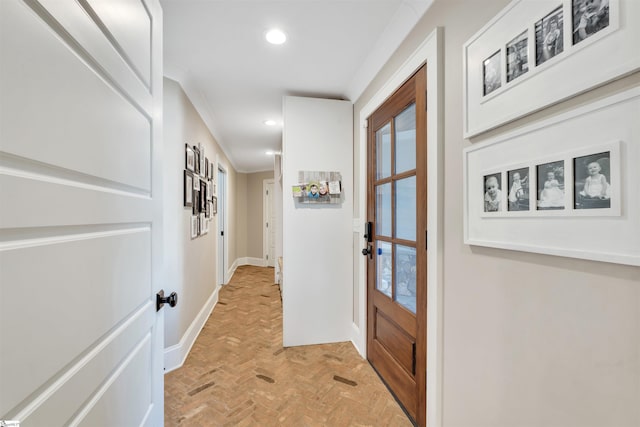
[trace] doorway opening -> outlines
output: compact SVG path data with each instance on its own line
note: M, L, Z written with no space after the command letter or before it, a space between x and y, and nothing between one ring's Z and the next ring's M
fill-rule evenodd
M226 233L228 223L227 218L227 174L225 168L218 164L218 205L217 209L218 221L218 250L217 252L218 256L217 281L219 285L224 285L227 283L228 257L228 245L227 243L228 233Z

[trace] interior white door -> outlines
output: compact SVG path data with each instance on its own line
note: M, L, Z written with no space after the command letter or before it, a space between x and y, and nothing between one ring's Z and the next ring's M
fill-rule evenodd
M18 420L22 426L159 426L163 424L163 311L156 312L155 294L160 289L162 252L160 151L162 144L162 13L158 0L89 0L76 2L53 0L0 0L0 420Z
M218 232L218 284L222 285L226 285L227 259L227 253L228 249L226 243L227 236L225 235L226 225L226 174L224 170L220 168L218 171L218 196L217 200Z
M275 267L275 234L277 226L276 222L274 204L274 180L266 180L263 185L264 187L264 199L263 204L264 208L263 217L264 228L263 237L263 248L266 265L270 267Z

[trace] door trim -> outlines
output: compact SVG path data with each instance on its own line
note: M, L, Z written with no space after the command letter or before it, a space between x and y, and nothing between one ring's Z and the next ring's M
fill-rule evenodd
M226 285L232 274L229 270L229 258L228 254L229 244L228 235L229 231L228 184L229 175L227 165L219 160L217 161L218 174L218 180L217 184L218 188L217 194L218 200L217 228L216 250L217 258L217 265L223 264L217 274L219 285ZM227 233L223 236L220 236L220 219L221 215L223 220L222 229ZM222 237L223 243L222 253L220 253L220 244L219 246L220 237ZM219 176L220 172L224 175L224 182L220 182Z
M367 142L366 119L392 94L426 62L428 95L427 100L428 121L427 132L427 163L428 177L427 184L428 206L427 227L429 231L428 239L427 306L427 427L440 426L442 422L442 388L443 366L442 354L443 332L443 230L443 175L444 163L443 128L443 63L442 58L443 29L439 27L434 30L361 110L359 116L360 135L359 144L359 183L358 218L354 218L354 232L359 234L359 243L364 243L364 230L363 223L367 217ZM358 288L355 294L358 299L358 324L353 324L352 341L363 358L367 356L367 304L366 261L360 253L361 246L355 247L354 257L358 260Z

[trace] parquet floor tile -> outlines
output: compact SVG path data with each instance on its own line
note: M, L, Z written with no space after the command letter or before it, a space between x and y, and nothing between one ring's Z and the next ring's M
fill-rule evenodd
M247 266L237 269L230 283L220 290L219 301L196 341L184 365L165 376L165 425L170 427L251 426L268 427L272 426L313 427L379 426L400 427L412 425L367 361L361 358L351 343L344 343L282 348L282 306L278 287L273 284L273 269Z

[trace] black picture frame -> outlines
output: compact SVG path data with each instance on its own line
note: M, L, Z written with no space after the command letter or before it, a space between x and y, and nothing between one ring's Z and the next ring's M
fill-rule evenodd
M187 144L185 144L185 167L188 171L193 172L194 172L195 168L195 154L192 148Z
M185 207L192 207L193 203L193 175L189 170L184 170L184 177L183 188L184 186L183 205Z
M207 198L206 200L207 185L206 181L202 180L200 182L199 198L200 208L200 212L202 213L206 211L206 206Z
M200 175L200 153L199 149L195 146L193 146L194 156L194 173Z

